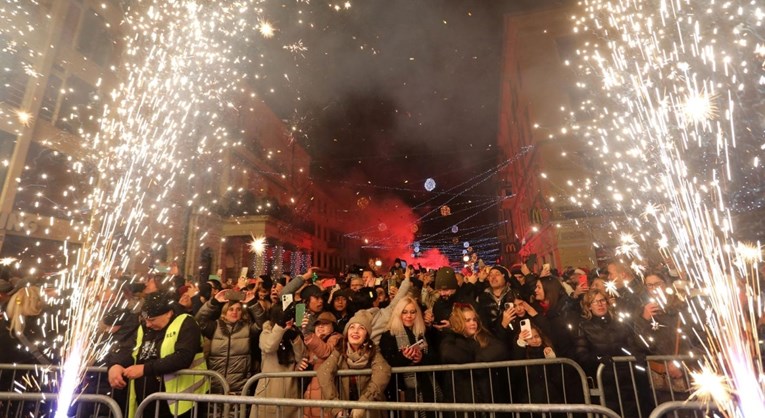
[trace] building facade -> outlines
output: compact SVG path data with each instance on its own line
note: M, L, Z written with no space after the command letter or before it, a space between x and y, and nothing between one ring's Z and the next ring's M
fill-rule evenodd
M508 166L500 174L501 193L512 197L505 199L500 210L500 217L504 222L498 232L502 246L502 259L510 264L519 262L530 254L536 254L538 265L549 263L553 267L592 266L604 263L612 255L615 239L608 217L573 203L570 199L577 189L588 187L588 177L593 176L602 162L594 160L587 152L585 140L577 128L583 115L576 111L584 95L576 84L576 75L566 64L574 58L577 43L583 40L573 32L571 16L579 11L575 2L539 2L538 7L507 14L505 18L498 138L498 144L505 157L522 154L519 159Z
M40 0L37 5L25 3L2 17L5 29L0 31L0 63L2 67L0 96L0 258L16 259L17 275L37 274L65 268L66 255L72 256L82 244L89 219L87 200L97 173L84 138L97 131L103 107L116 85L120 57L124 47L119 29L128 2L123 0ZM242 111L223 116L228 132L237 132L241 144L224 149L213 173L188 183L187 190L171 190L167 198L171 203L165 224L151 226L150 237L140 244L127 271L142 274L155 264L176 263L186 274L204 276L221 270L226 277L237 277L242 268L283 271L304 268L306 263L337 271L361 258L343 240L342 222L336 217L345 203L327 193L309 178L310 157L291 135L283 122L262 102L245 93L237 105ZM266 253L260 260L247 250L253 237L266 237ZM191 194L204 194L203 205L183 205Z

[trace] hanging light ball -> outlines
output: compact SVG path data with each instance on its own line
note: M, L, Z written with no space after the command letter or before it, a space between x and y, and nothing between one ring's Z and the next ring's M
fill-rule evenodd
M457 233L459 230L458 226L456 225L455 225L451 227L451 232L453 233Z
M446 205L442 206L441 205L440 212L443 217L444 216L449 216L451 213L451 209Z
M361 209L365 209L370 204L370 200L366 197L362 197L357 200L357 206Z
M424 188L429 192L434 190L436 186L435 180L431 178L427 178L424 184Z

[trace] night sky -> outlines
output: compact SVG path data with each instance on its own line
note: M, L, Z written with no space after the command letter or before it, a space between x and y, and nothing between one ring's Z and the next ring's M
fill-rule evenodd
M539 1L412 1L394 0L354 2L350 9L339 13L329 8L311 8L309 21L315 24L309 40L299 32L285 33L290 27L282 29L281 38L300 39L308 49L297 59L294 54L272 54L271 68L295 68L287 77L282 77L283 88L292 94L267 96L266 101L280 117L301 127L297 138L313 157L312 177L333 189L374 197L395 196L416 209L418 217L448 201L456 208L467 202L496 197L496 179L492 178L472 188L468 180L492 168L505 157L496 154L500 62L502 54L503 13L560 3ZM468 223L474 225L496 222L497 209L490 209ZM424 229L440 230L457 220L457 216L429 223ZM286 6L275 24L294 17L294 11ZM422 186L427 178L433 178L438 185L432 194ZM433 193L447 193L440 198Z

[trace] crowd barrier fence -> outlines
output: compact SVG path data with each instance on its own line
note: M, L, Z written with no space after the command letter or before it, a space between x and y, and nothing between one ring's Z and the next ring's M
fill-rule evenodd
M660 403L651 413L649 418L659 418L670 417L674 418L683 417L712 417L721 418L725 415L720 414L718 409L712 404L700 402L676 401L669 401L671 402Z
M685 356L647 356L644 361L633 356L613 357L610 365L600 364L597 370L596 379L596 389L592 395L599 395L600 405L608 407L624 416L633 416L637 418L647 418L649 414L656 406L667 402L684 401L688 399L691 391L691 380L689 372L698 368L699 357ZM683 375L675 379L671 378L668 373L659 373L654 370L666 370L670 365L674 365Z
M53 393L32 393L0 392L0 401L3 418L12 418L54 416L59 394ZM120 407L115 400L105 395L84 394L78 396L77 407L69 409L68 418L87 418L91 417L108 418L123 418Z
M506 388L507 397L499 400L492 391L488 399L484 398L483 402L512 403L538 403L542 404L561 403L591 403L587 378L581 366L573 360L565 358L554 358L482 363L401 367L393 367L388 389L396 398L417 403L448 402L453 403L457 400L464 402L479 402L475 397L476 380L483 379L493 388ZM242 391L242 395L253 395L258 382L264 379L297 379L300 394L304 393L309 379L316 375L315 371L298 372L260 373L251 377L245 384ZM371 375L369 368L361 370L340 370L337 374L339 379L350 376ZM409 394L427 392L422 396L407 400L406 393L408 388ZM465 385L469 385L470 399L465 399ZM406 387L407 380L415 387Z
M578 416L620 418L614 411L599 405L585 404L480 404L447 403L379 402L338 401L272 398L256 398L248 396L205 395L165 393L155 393L148 396L137 408L135 418L154 418L150 416L144 417L144 411L151 403L167 401L191 401L196 403L238 405L236 406L275 407L276 414L268 414L268 418L280 418L305 408L319 408L322 416L333 416L324 412L326 409L363 410L365 418L371 417L369 411L411 411L410 416L416 417L423 413L438 417L448 416L453 417L494 417L498 414L532 415L540 417L561 416ZM255 418L266 418L255 413Z
M0 391L33 392L37 393L54 392L58 390L58 384L63 367L55 365L11 364L0 364ZM108 383L108 371L106 367L87 367L82 380L75 393L77 397L71 409L81 408L77 405L83 395L103 395L109 397L118 405L124 407L127 401L127 390L113 390ZM195 370L181 370L176 373L182 375L202 375L210 383L211 391L227 394L230 392L230 387L224 376L212 370ZM218 411L209 411L216 414Z

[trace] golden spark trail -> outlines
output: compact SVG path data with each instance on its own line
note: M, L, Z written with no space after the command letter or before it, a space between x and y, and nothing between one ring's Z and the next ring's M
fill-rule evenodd
M689 0L582 0L586 17L575 18L578 33L594 33L599 40L578 51L589 67L580 67L599 76L603 90L598 104L587 106L595 117L584 135L594 143L595 151L612 161L611 174L625 185L613 205L627 213L629 229L668 256L704 295L702 302L694 306L693 320L704 325L706 354L698 372L693 372L696 398L713 400L728 416L749 417L765 416L765 381L755 325L763 312L757 265L762 259L759 243L753 250L737 241L729 205L740 170L735 167L737 148L756 140L757 136L746 132L763 133L756 121L756 98L765 80L761 57L756 53L765 35L762 6L751 0L721 2ZM632 252L634 241L627 240L623 252ZM615 154L625 147L631 152ZM642 218L630 214L643 212Z

